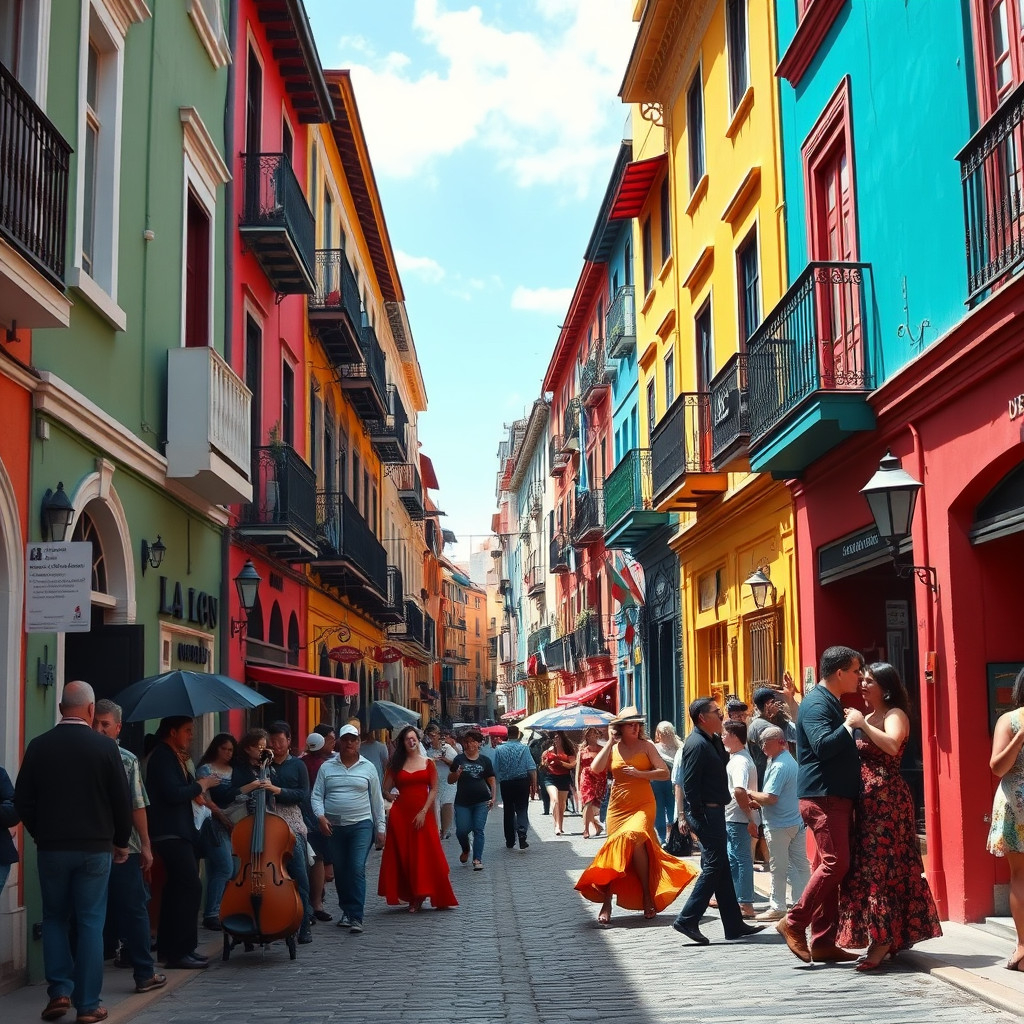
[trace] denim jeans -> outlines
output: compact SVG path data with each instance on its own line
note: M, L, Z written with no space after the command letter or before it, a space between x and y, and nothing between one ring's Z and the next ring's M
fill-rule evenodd
M222 897L228 882L234 877L234 861L230 834L218 824L214 823L206 826L201 834L201 854L205 862L206 886L203 915L204 919L218 919Z
M742 904L752 903L754 899L752 845L752 838L748 831L746 822L730 822L726 821L728 858L734 887L738 901Z
M304 916L300 934L309 930L313 911L310 899L310 890L305 837L296 834L294 850L285 867L296 884L303 907Z
M329 840L331 855L335 871L335 882L340 910L353 922L363 922L366 891L365 865L374 841L373 821L367 819L352 825L334 825Z
M530 794L530 777L500 782L500 790L503 807L503 823L506 846L514 846L518 834L525 836L527 831Z
M687 805L687 819L702 845L701 872L690 891L690 895L676 919L677 923L698 927L713 895L716 900L727 939L739 936L744 924L736 896L728 861L724 808L706 806L704 817L693 817Z
M111 853L53 850L38 850L38 863L43 919L42 923L44 968L48 983L48 998L70 997L80 1015L94 1010L100 1003L103 975L103 931L112 858ZM70 948L69 929L72 916L76 923L77 939L74 953Z
M656 811L654 821L655 830L661 844L665 843L667 835L667 826L675 820L674 791L673 784L668 780L651 781L651 785L656 801Z
M772 880L771 909L785 912L787 907L786 891L788 878L794 903L799 901L809 881L810 871L806 846L806 826L802 825L779 828L764 827L769 849Z
M124 954L132 966L136 984L147 980L154 975L154 961L151 951L150 922L148 908L150 893L143 877L140 854L132 853L125 863L112 865L110 873L107 913L112 923L115 936L123 942Z
M455 805L456 836L464 853L470 850L469 835L473 832L472 860L481 862L484 846L485 832L488 810L488 802L484 801L470 806Z

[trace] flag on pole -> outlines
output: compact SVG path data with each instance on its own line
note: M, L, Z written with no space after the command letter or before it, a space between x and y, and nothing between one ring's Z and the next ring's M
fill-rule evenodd
M611 582L611 596L624 608L635 604L634 597L626 581L616 568L611 556L605 556Z
M633 568L628 564L623 564L621 571L621 577L625 582L630 592L635 599L637 604L641 606L645 606L644 591L643 587L637 580L637 575L642 573L642 569L638 564L634 563Z

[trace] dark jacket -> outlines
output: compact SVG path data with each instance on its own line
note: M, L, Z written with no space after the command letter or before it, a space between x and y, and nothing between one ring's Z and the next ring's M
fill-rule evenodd
M861 784L860 759L853 736L845 726L845 715L840 701L824 685L818 684L805 696L799 707L797 726L798 795L801 799L831 796L855 799L859 796Z
M728 782L726 767L727 756L720 738L706 733L695 727L690 732L683 744L682 753L682 780L687 816L697 823L704 819L706 804L716 804L723 808L730 802L732 794Z
M6 771L0 766L0 865L8 865L18 862L19 858L17 848L8 830L18 824L20 819L15 808L14 801L15 794L14 787Z
M27 747L15 786L14 808L40 850L62 850L88 852L110 852L113 846L127 848L132 828L132 809L127 779L116 742L94 731L85 724L58 724L32 740Z
M149 757L146 774L146 788L151 802L147 810L149 833L152 841L171 838L187 839L193 842L198 842L198 833L195 827L192 802L202 791L202 787L186 771L174 750L166 742L158 742Z

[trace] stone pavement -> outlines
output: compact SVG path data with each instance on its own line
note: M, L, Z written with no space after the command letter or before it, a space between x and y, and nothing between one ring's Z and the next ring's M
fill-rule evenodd
M381 1022L470 1021L474 1024L554 1024L613 1019L619 1024L830 1020L942 1024L1013 1021L1024 1006L1024 990L1004 986L1024 977L1000 969L1012 942L974 928L955 926L884 973L861 976L848 965L804 966L789 953L778 934L768 930L743 942L727 943L713 911L702 926L713 942L703 949L690 945L669 927L680 902L649 923L638 913L615 913L610 928L596 925L597 906L581 899L571 886L600 844L580 837L580 818L566 819L573 836L554 837L551 822L534 802L530 850L505 850L499 810L491 814L482 873L458 864L456 840L446 842L459 908L411 915L369 895L365 933L355 936L328 923L314 928L315 943L299 947L297 962L290 962L282 943L264 953L235 951L227 964L216 959L206 972L172 972L169 988L143 997L130 994L129 972L108 969L104 997L112 1024L238 1024L262 1020L278 1024L326 1024L337 1021ZM0 998L0 1021L7 1024L36 1021L45 1001L44 986L31 986ZM375 894L379 854L371 854L369 893ZM995 1007L985 984L998 985ZM220 949L216 940L205 948L211 955ZM968 991L942 982L965 983Z

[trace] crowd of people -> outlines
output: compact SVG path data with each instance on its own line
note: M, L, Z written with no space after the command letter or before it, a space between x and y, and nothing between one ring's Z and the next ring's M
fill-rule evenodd
M284 864L302 907L296 942L310 943L314 924L335 920L324 904L331 881L337 897L338 926L356 935L364 930L367 861L372 847L383 851L376 894L409 912L457 907L443 842L454 834L461 863L483 872L487 815L501 800L505 848L529 850L531 801L541 800L557 837L566 833L566 814L580 813L583 837L602 840L574 888L598 906L598 924L610 925L613 905L654 918L689 889L672 926L698 948L710 944L700 925L710 907L717 909L727 940L743 939L773 922L792 953L804 962L854 962L858 972L876 972L903 949L942 933L918 847L913 799L899 769L910 735L910 698L895 668L885 663L869 664L852 648L831 647L822 654L818 682L798 703L792 679L753 692L753 720L744 702L701 697L689 705L690 731L682 742L670 722L657 723L650 740L638 709L626 706L603 730L588 728L579 740L562 732L525 739L514 725L500 744L473 727L456 736L435 724L404 727L388 746L352 723L318 725L296 757L288 722L215 736L194 766L192 717L164 718L141 760L118 744L122 710L81 681L64 685L58 726L30 741L15 785L0 768L0 889L18 855L10 832L20 821L36 842L43 909L43 951L49 998L41 1019L54 1022L75 1008L80 1024L102 1021L108 1016L100 1001L105 950L132 970L138 993L165 986L165 969L203 970L209 962L199 950L199 928L222 929L221 902L239 866L231 835L259 799L287 824L293 842ZM997 721L990 768L999 777L988 849L1009 862L1011 908L1019 939L1006 967L1020 971L1024 949L1024 670L1013 685L1013 709ZM755 908L754 862L765 843L771 884L765 909ZM692 835L699 845L699 867L668 852L673 832Z

